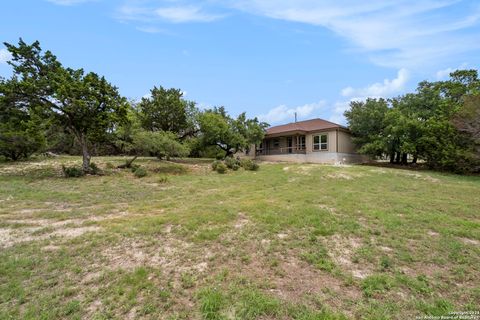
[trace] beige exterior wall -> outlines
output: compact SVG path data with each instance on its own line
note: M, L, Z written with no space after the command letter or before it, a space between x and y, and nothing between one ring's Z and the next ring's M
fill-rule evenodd
M350 134L346 132L339 130L338 133L338 152L343 153L356 153L356 148L352 140L352 138Z

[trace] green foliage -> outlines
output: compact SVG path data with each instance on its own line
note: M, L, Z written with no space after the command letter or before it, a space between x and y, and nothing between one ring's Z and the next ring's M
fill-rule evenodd
M90 168L89 173L95 175L103 174L102 173L101 169L95 164L96 163L91 162L90 164Z
M178 157L183 157L188 155L189 151L185 145L176 140L175 133L159 131L154 132L150 131L138 130L133 136L133 146L134 152L138 154L155 156L161 159L163 158Z
M75 166L72 166L68 167L63 165L62 168L62 172L63 170L64 177L69 178L76 177L80 177L85 175L85 173L83 169Z
M144 177L148 175L148 173L146 169L142 167L139 167L135 169L134 174L137 178L141 178Z
M0 154L6 158L14 161L23 158L27 158L34 153L42 150L45 146L45 142L44 131L41 124L40 118L22 104L17 102L15 98L15 90L14 81L5 81L0 78Z
M232 157L226 157L224 161L225 164L228 168L233 170L236 171L240 168L240 160L236 158Z
M169 180L168 176L160 176L157 181L159 182L157 183L163 184L168 182Z
M213 171L216 171L217 167L221 162L222 164L222 161L218 160L216 160L212 162L211 166Z
M244 168L245 170L256 171L259 169L259 165L257 163L250 159L242 159L240 162L240 166Z
M226 112L224 107L204 111L199 117L200 137L204 146L212 145L216 146L225 151L227 157L236 153L236 152L244 150L254 143L258 143L263 139L264 131L268 124L259 122L257 118L251 119L247 119L245 113L240 114L236 119L231 118Z
M38 41L28 45L20 38L18 46L5 43L13 58L9 63L13 69L13 76L9 81L15 88L14 104L23 106L39 116L54 122L61 126L65 126L76 139L82 148L83 160L83 170L88 173L91 154L90 149L93 142L103 140L109 131L113 130L116 125L125 119L129 103L119 93L117 88L112 85L104 78L92 72L86 73L81 69L65 68L50 51L43 52Z
M450 80L430 83L425 81L420 83L415 93L388 100L380 99L368 99L364 102L355 101L351 103L350 108L345 114L354 137L354 141L359 147L359 152L375 157L388 155L391 162L406 164L408 155L412 155L412 163L422 158L430 168L460 172L480 172L480 81L476 70L460 70L452 73Z
M223 174L227 173L228 169L228 167L222 162L221 162L216 165L216 169L214 169L218 172L217 173Z
M161 86L159 88L155 87L150 92L150 97L144 97L138 105L138 114L142 128L149 131L161 131L174 133L180 138L193 135L196 130L195 125L197 110L194 102L183 99L183 92L179 89L166 89Z

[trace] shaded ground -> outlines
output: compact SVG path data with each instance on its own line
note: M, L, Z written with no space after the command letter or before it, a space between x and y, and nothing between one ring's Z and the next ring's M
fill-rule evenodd
M138 161L150 174L140 180L127 170L111 169L125 160L121 158L94 159L105 172L104 176L67 179L61 177L61 164L81 163L74 156L41 161L0 164L0 318L169 319L403 319L423 315L444 315L451 311L477 310L480 299L480 197L480 178L441 174L428 171L413 171L363 166L339 166L275 164L263 164L258 172L239 171L221 175L211 172L208 161L163 162L146 158Z

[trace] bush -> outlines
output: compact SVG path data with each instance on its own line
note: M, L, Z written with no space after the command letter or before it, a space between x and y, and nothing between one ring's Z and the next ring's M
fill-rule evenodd
M224 162L225 162L225 164L228 168L233 170L235 171L239 169L240 167L240 161L238 159L231 157L227 157Z
M132 173L135 173L136 170L140 168L140 165L135 164L131 164L130 169Z
M82 168L73 166L71 167L67 167L63 165L62 164L62 169L63 173L66 178L77 177L85 176L83 175L85 174Z
M109 162L106 163L106 168L109 169L115 169L116 167L113 163Z
M228 169L226 165L223 162L219 162L221 163L217 163L219 164L217 165L215 170L219 173L221 174L225 174L226 173Z
M147 170L146 169L142 167L138 167L134 172L134 174L137 178L141 178L147 176L148 174Z
M256 171L259 169L259 165L250 159L243 159L242 161L241 159L240 165L246 170Z
M90 173L94 175L98 175L103 173L102 172L100 168L94 163L92 163L94 162L90 163Z
M158 180L158 183L163 184L168 182L168 177L166 176L160 176Z
M221 161L217 160L216 160L212 162L211 166L213 171L216 171L217 167L220 163L222 163Z

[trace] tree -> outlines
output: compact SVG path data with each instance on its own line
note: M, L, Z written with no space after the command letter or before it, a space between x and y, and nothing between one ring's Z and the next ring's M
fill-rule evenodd
M480 126L480 81L476 70L458 70L450 74L450 79L446 81L432 82L423 81L418 86L416 92L388 100L380 99L368 99L364 102L352 102L350 108L345 114L354 137L354 142L360 147L360 152L376 157L385 153L390 154L390 161L399 163L406 164L408 155L412 155L414 164L419 158L425 160L427 165L432 168L459 172L476 171L480 170L479 136Z
M178 135L178 138L182 139L186 137L195 134L197 130L195 122L197 112L194 102L183 99L183 92L179 89L166 89L161 86L159 88L155 87L151 90L151 96L142 98L138 106L138 113L141 125L143 129L151 131L159 131L172 132Z
M350 109L345 112L345 116L347 120L350 129L353 135L353 141L358 146L361 153L369 155L373 157L382 155L386 153L390 155L391 162L393 162L396 149L396 142L394 138L387 135L385 129L387 126L386 120L389 109L388 101L384 99L367 99L365 102L361 101L352 101L350 104Z
M0 154L7 158L15 161L21 158L27 158L32 154L39 151L45 147L45 139L40 119L33 114L24 106L16 104L14 99L15 91L10 82L0 79Z
M247 119L245 113L240 114L236 119L231 118L226 112L224 107L204 111L199 117L200 138L204 146L211 145L216 146L225 151L226 156L231 156L236 153L247 149L253 144L260 143L264 136L265 129L268 127L268 123L259 122L257 118L251 119Z
M69 68L64 68L54 55L49 50L43 54L38 40L29 46L20 38L18 46L5 43L13 58L9 63L13 68L14 75L11 80L16 85L18 90L15 103L26 105L34 112L43 117L51 119L64 126L74 135L81 147L83 160L82 167L85 172L90 172L91 146L93 142L103 138L106 133L113 130L117 124L125 119L128 104L125 98L121 97L117 88L113 86L104 78L92 72L85 74L82 68L77 70Z

